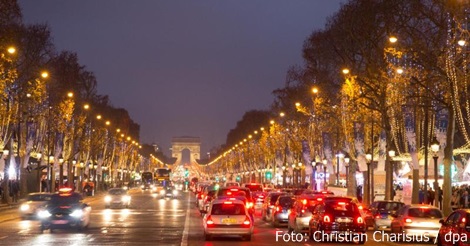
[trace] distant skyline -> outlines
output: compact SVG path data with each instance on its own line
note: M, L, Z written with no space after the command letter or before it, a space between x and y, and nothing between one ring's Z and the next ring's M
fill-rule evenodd
M314 30L322 29L328 17L338 11L343 0L300 0L220 1L216 0L178 1L141 0L137 1L112 0L52 1L19 0L25 24L46 23L51 27L53 41L58 51L66 50L78 53L80 64L96 75L98 82L98 93L109 96L113 106L126 109L134 121L140 125L140 142L149 144L157 143L169 157L172 137L189 136L200 137L202 143L201 158L206 158L209 149L225 143L228 132L233 129L246 111L256 109L267 110L274 99L271 91L284 86L286 74L290 66L303 64L301 51L303 43Z

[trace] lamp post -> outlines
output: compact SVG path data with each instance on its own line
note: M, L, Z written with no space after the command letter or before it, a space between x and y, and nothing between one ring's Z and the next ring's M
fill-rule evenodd
M316 162L314 161L311 162L312 170L312 176L311 178L312 190L316 191L317 190L316 183Z
M390 160L392 173L393 172L395 171L394 162L394 158L396 154L395 150L394 149L390 149L388 152L389 156L391 158ZM391 199L394 200L394 198L393 185L390 188ZM393 173L392 176L393 178ZM392 183L393 184L393 180Z
M282 183L283 181L283 187L286 187L286 167L284 166L282 166L283 174L283 178Z
M37 153L36 157L37 159L38 164L37 165L37 172L38 188L38 192L42 192L43 191L42 182L41 177L42 179L42 172L41 163L42 153Z
M59 156L59 173L60 171L59 176L59 189L63 184L63 171L64 171L63 169L64 159L61 154L61 156Z
M49 187L48 191L51 192L55 192L55 176L53 170L53 166L50 165L53 164L54 158L54 156L53 155L49 155L48 158L48 174L49 172L48 181Z
M322 164L323 162L323 173L324 179L323 190L327 190L326 183L326 179L327 181L326 177L327 171L326 172L327 166L327 161L328 163L327 159L323 159Z
M298 183L299 187L302 186L302 164L300 161L298 164Z
M345 157L344 159L345 163L346 173L346 180L345 185L346 183L346 188L348 188L349 176L349 165L350 159L349 157Z
M365 202L366 206L367 204L368 206L373 198L370 195L370 166L372 158L372 154L366 154L367 166L366 176L364 179L364 187L363 185L364 190L363 194Z
M434 197L435 197L434 205L437 207L441 208L441 206L439 203L440 192L438 181L438 153L440 149L440 145L438 140L434 137L431 143L431 151L433 152L434 168L434 189L435 193Z
M10 177L9 176L9 172L10 164L8 160L9 151L5 145L5 149L3 149L2 154L2 158L3 158L5 163L4 167L4 181L2 185L3 191L4 189L3 201L8 204L9 202L8 196L9 197L8 193L9 189L9 181Z
M339 185L339 173L340 167L339 169L340 162L340 158L343 158L344 156L345 155L340 152L339 151L336 155L337 159L336 168L336 185L340 186Z

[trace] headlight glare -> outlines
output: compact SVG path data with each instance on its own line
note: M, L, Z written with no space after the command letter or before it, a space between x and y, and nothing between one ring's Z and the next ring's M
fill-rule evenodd
M165 190L161 190L160 193L161 195L165 195L166 191L165 193Z
M131 200L131 197L126 195L127 196L123 196L121 199L122 202L127 202Z
M29 204L23 204L20 206L20 210L23 211L28 211L30 208Z
M177 190L173 190L172 194L173 192L173 195L178 195L178 191Z
M111 202L112 198L109 196L105 196L104 201L108 203L109 202Z
M81 210L74 210L70 215L70 216L75 217L81 217L83 215L83 211Z
M51 214L46 210L40 210L38 213L38 217L41 218L46 218L51 216Z

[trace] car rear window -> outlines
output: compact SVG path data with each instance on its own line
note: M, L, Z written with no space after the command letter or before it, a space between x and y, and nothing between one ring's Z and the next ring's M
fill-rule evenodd
M280 196L282 197L279 197L279 204L282 206L291 206L293 203L293 197L286 196L284 197Z
M437 209L429 208L410 208L408 212L408 216L418 218L441 218L443 217L441 211Z
M41 194L39 195L29 195L28 200L29 201L46 201L50 200L50 195Z
M237 196L248 197L247 191L240 189L220 189L218 193L218 196Z
M212 209L211 214L216 215L244 215L245 213L245 209L244 205L240 204L227 204L224 203L220 204L214 204L212 207Z
M402 204L397 202L381 202L377 204L377 209L380 210L384 210L389 211L391 210L396 211L401 208Z
M338 201L332 200L334 201L327 201L325 204L325 211L330 214L336 215L347 216L355 216L360 215L359 209L358 208L356 204L350 202L344 201Z
M249 189L250 189L250 191L254 192L259 191L263 191L263 188L261 184L246 184L245 187Z

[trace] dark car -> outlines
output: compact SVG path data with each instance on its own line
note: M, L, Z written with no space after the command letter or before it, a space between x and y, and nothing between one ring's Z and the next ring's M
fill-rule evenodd
M383 201L377 201L373 202L369 208L374 218L374 225L373 223L374 230L378 230L384 228L390 228L391 224L392 219L393 221L393 216L396 215L397 211L404 206L404 203L395 201L385 200Z
M459 209L450 214L447 218L440 221L442 225L439 230L437 244L441 246L468 245L470 242L470 209Z
M73 228L80 230L89 227L91 208L87 203L81 203L82 197L79 193L73 192L69 188L68 190L62 189L56 194L51 195L50 200L38 213L38 217L41 223L41 227L40 228L41 232L48 229L52 232L54 229Z
M165 186L160 192L160 198L163 199L165 198L176 199L180 197L180 191L173 186Z
M295 196L291 195L282 195L278 197L278 198L273 209L272 216L272 223L274 227L278 227L281 223L283 224L287 224L288 222L288 215L292 207L295 200Z
M263 220L268 221L272 221L272 212L275 204L279 196L281 195L288 194L284 192L271 192L269 193L268 193L265 199L261 209L261 215Z
M308 234L311 239L315 239L315 241L319 241L323 240L325 234L332 235L338 235L341 233L347 232L355 235L352 239L358 239L357 243L364 244L365 242L366 225L364 220L361 215L361 212L356 203L352 198L346 197L325 197L322 202L317 205L313 211L313 213L309 223L309 227Z

